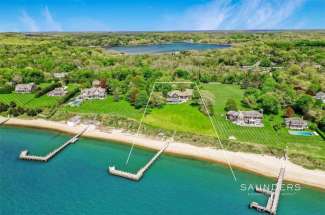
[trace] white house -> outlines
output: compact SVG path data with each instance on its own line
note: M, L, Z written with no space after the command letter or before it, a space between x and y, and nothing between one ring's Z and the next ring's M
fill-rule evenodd
M235 124L242 126L246 126L263 127L263 121L262 123L263 118L263 114L260 112L256 111L252 110L254 111L228 111L226 115L228 120L229 120Z
M106 94L106 89L99 87L93 87L91 88L85 89L81 91L80 98L83 99L102 99L106 98L107 92Z
M293 118L285 118L285 123L287 128L298 130L302 130L308 128L308 124L307 121L304 120L300 118L291 117Z
M59 79L65 78L68 74L69 73L62 72L60 73L53 73L53 77Z
M61 96L61 97L66 95L67 91L66 92L66 88L62 87L57 87L59 88L56 88L51 91L46 95L51 96Z
M34 90L36 89L36 85L34 83L31 83L27 84L17 84L15 87L15 92L20 93L30 93Z
M175 90L168 93L167 98L167 102L170 104L177 104L185 102L192 98L193 92L193 90L191 89L187 89L184 91Z

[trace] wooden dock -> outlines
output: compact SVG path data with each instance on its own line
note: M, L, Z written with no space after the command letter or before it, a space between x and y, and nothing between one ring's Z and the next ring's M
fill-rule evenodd
M168 146L169 145L169 141L165 146L156 153L154 157L149 160L149 161L145 166L138 170L136 174L131 173L116 169L115 166L110 166L108 170L110 174L128 179L135 181L139 181L147 170L149 169L151 165L155 162Z
M250 203L250 208L254 208L258 211L260 212L264 212L268 213L272 215L275 215L277 211L281 191L284 177L285 173L285 165L282 165L282 166L279 173L277 182L275 190L273 191L267 189L263 189L258 187L256 187L255 191L261 193L266 194L264 195L269 196L267 203L268 204L264 207L255 202ZM287 156L285 156L284 161L288 160L287 159Z
M45 156L28 155L28 150L24 150L20 153L19 158L23 160L28 160L35 161L46 162L48 161L55 156L61 151L69 145L78 141L81 135L87 131L88 127L87 127L66 142L64 144L57 148L52 151Z

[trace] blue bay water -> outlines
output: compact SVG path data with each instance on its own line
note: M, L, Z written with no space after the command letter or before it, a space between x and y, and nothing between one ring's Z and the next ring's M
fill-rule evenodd
M106 49L124 53L131 54L148 54L161 53L176 52L181 51L196 50L200 51L204 50L213 49L227 48L231 46L229 45L210 44L200 43L179 42L176 42L172 43L154 44L144 45L124 46L120 46L108 48Z
M274 183L274 180L238 170L234 170L239 180L235 183L228 168L221 165L163 155L145 175L140 182L134 182L109 175L107 169L109 165L116 165L121 168L136 172L155 152L139 149L135 150L127 168L123 165L131 146L84 138L75 144L69 146L56 157L46 163L39 163L18 160L20 150L28 149L31 154L43 155L63 143L70 136L54 132L24 128L0 127L0 214L9 215L22 214L26 215L33 214L72 214L101 214L122 215L126 214L143 215L171 215L194 214L243 215L258 214L255 210L247 208L250 201L256 201L264 205L267 200L264 196L240 190L240 184L267 184ZM305 187L299 191L285 194L281 196L278 215L325 215L325 192Z

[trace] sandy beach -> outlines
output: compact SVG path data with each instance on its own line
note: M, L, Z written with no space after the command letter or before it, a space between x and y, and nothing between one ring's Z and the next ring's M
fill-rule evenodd
M282 161L278 158L266 155L262 155L249 153L218 150L211 147L201 147L179 142L171 142L166 150L167 153L195 159L206 160L224 164L228 166L228 161L234 169L238 168L256 173L260 175L271 177L277 177ZM166 143L161 140L152 139L142 135L136 136L132 134L113 129L109 131L104 131L97 129L90 129L82 136L86 137L107 140L112 140L118 142L130 144L134 143L136 146L158 150ZM303 184L318 188L325 189L325 171L317 170L309 170L293 163L288 159L285 178L284 180ZM4 124L6 125L30 127L55 130L75 134L81 131L86 125L80 125L73 127L68 126L65 122L58 122L43 120L42 119L28 120L12 118ZM6 118L0 117L0 123ZM237 179L237 183L240 183L240 179ZM231 176L231 171L228 172Z

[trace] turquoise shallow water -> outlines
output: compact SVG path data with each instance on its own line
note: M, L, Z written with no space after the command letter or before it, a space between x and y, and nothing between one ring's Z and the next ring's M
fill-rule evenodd
M196 50L200 51L210 49L214 49L227 48L231 46L229 45L209 44L199 43L177 42L173 42L175 43L154 44L146 45L124 46L119 46L115 47L107 48L107 50L111 50L129 54L145 54L162 53L175 52L179 51Z
M10 215L21 214L111 214L115 215L133 214L138 215L165 214L172 215L191 214L246 215L259 213L248 208L249 201L254 201L264 204L267 199L263 196L240 190L240 184L272 184L274 180L241 171L235 170L238 180L237 184L233 181L230 171L224 166L163 155L161 159L157 161L140 182L133 182L109 175L107 169L109 165L114 164L121 168L125 169L124 164L130 146L83 138L77 143L67 147L64 151L48 163L38 163L18 160L19 151L27 149L33 154L44 154L61 144L70 137L59 133L23 128L0 127L0 214ZM299 192L285 192L281 197L278 215L325 215L325 192L303 187ZM136 149L131 159L127 169L134 171L145 163L155 152Z

